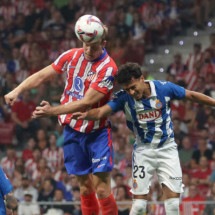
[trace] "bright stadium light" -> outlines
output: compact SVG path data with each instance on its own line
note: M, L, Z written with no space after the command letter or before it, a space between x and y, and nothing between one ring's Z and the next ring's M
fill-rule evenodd
M169 54L170 50L169 52L169 49L165 49L164 52L165 54Z
M164 72L164 68L160 68L159 71L160 72Z
M196 31L194 31L193 34L194 36L198 36L198 32Z
M154 59L150 59L149 63L150 61L150 64L154 64Z
M212 27L213 25L214 24L210 21L207 23L208 27Z
M184 41L182 40L180 40L179 43L179 45L183 46L184 45Z

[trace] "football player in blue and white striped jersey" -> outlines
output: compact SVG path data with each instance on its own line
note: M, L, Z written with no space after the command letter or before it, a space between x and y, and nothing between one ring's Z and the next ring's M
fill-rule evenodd
M177 145L174 139L173 124L171 118L171 111L170 104L172 100L186 99L195 102L211 106L215 106L215 99L198 92L188 90L171 82L154 80L150 81L145 80L139 65L135 63L127 63L118 68L117 82L121 85L123 90L116 93L113 99L101 108L93 109L87 112L74 114L77 118L82 119L96 120L107 116L113 112L124 111L126 117L127 125L135 134L136 140L134 144L132 169L133 173L133 185L131 191L133 194L133 202L130 215L144 214L146 212L147 200L147 195L149 192L153 175L155 171L162 187L164 204L165 205L166 215L179 215L179 199L180 195L183 191L182 176L182 172L178 154Z

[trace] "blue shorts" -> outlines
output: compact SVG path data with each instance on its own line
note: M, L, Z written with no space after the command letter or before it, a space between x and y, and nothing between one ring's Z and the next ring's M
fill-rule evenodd
M111 132L111 128L104 128L91 133L82 133L77 131L66 125L64 129L64 144L63 148L64 152L64 163L68 174L83 175L91 173L102 172L110 172L113 168L113 150Z

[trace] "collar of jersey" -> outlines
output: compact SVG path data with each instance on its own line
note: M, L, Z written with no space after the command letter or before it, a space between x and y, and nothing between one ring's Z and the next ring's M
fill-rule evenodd
M99 57L92 61L90 62L95 62L101 60L106 56L107 52L105 48L101 48L103 49L103 52Z
M148 97L156 97L157 96L154 83L153 81L145 80L145 82L148 82L150 86L151 91L151 95Z

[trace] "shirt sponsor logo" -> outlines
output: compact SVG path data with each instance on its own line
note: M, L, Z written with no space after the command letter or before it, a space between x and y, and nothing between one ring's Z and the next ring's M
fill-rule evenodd
M182 180L182 177L175 177L169 176L169 179L174 180Z
M107 159L107 156L99 158L92 158L92 163L98 163L99 162Z
M66 91L66 95L67 95L77 98L79 100L83 98L83 96L78 94L79 93L72 91L74 92L68 91Z
M105 87L109 89L110 91L113 87L114 77L112 76L110 76L108 77L97 85L102 88Z
M148 111L141 113L138 114L138 119L142 121L149 122L147 121L152 121L160 117L161 115L161 111L159 110L151 110L149 111Z
M83 82L81 78L80 77L76 77L74 81L74 83L75 91L80 92L83 88Z

